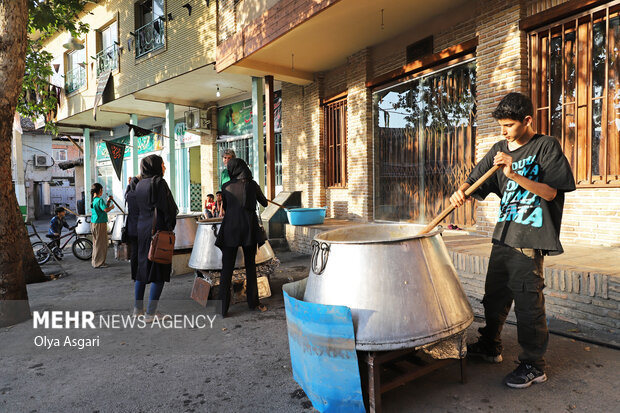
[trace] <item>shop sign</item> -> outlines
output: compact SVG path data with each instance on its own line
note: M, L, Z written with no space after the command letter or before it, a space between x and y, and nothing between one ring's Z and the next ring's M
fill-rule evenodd
M186 129L186 124L183 122L181 122L176 124L175 128L175 132L176 146L179 147L182 145L200 144L200 135L195 133L189 132Z

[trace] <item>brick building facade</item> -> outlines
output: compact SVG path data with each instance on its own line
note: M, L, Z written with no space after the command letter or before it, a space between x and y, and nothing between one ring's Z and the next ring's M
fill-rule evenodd
M517 2L498 0L465 3L378 45L363 49L347 57L345 64L327 71L316 73L314 82L305 86L283 83L283 124L284 190L303 190L303 205L309 207L327 206L329 217L368 221L376 219L374 194L377 189L373 176L376 171L377 154L373 152L373 91L367 84L407 65L407 46L429 36L433 36L433 53L438 54L473 40L477 42L475 49L476 106L475 161L479 160L499 138L499 129L491 114L500 99L508 92L515 91L530 94L530 73L527 31L520 28L520 23L526 18L563 7L570 7L563 15L570 15L570 8L580 3L574 14L584 8L607 7L607 2L575 2L534 0ZM620 187L612 184L601 187L579 187L577 191L567 194L562 230L562 240L566 242L582 242L594 245L617 245L620 241L620 215L615 207L620 199ZM322 104L334 96L346 96L348 102L347 113L347 184L345 188L325 187L324 117ZM492 194L486 201L477 203L475 214L475 231L490 236L495 225L499 202ZM435 69L432 64L424 68L431 72ZM454 182L455 189L460 182Z

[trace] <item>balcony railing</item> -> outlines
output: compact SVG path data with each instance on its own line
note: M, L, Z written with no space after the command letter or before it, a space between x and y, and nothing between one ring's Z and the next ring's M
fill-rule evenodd
M68 94L81 88L86 85L86 68L79 66L65 73L65 90L67 94Z
M148 53L161 48L165 47L165 19L161 16L156 18L151 22L146 24L135 31L136 49L136 58L140 57Z
M118 65L118 48L116 44L114 44L101 51L96 55L97 63L97 76L108 71L112 71L116 69Z

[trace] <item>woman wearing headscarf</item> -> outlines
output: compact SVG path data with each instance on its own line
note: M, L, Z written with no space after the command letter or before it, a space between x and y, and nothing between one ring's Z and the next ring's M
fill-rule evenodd
M135 295L134 314L139 315L144 312L143 305L144 295L147 283L151 285L145 320L150 323L156 316L156 308L164 286L164 282L170 282L171 264L161 264L149 261L148 257L154 225L154 230L172 231L175 227L178 209L167 183L163 178L165 167L162 157L156 155L150 155L141 160L141 180L137 183L134 191L138 214L137 225L137 269L135 279Z
M103 186L99 183L94 183L90 190L92 199L91 208L91 232L93 240L93 252L91 262L93 268L107 268L108 266L105 262L107 254L108 244L108 234L107 229L108 217L107 213L115 207L111 205L112 197L108 197L107 202L102 199L103 193Z
M136 197L136 187L142 177L139 175L129 179L129 183L125 192L125 198L127 209L127 216L125 224L126 237L130 252L131 276L132 280L136 280L138 265L138 232L137 228L139 213L139 209ZM143 310L142 309L134 308L134 315L143 315Z
M253 179L252 174L244 160L238 158L228 160L227 169L231 179L222 188L224 218L215 243L222 251L222 269L220 277L220 286L218 299L220 303L222 316L226 316L229 308L231 281L239 245L243 248L247 285L246 292L249 309L265 311L266 307L259 302L256 274L255 257L258 246L262 245L265 241L263 234L259 227L256 206L257 201L266 208L267 201L259 186Z

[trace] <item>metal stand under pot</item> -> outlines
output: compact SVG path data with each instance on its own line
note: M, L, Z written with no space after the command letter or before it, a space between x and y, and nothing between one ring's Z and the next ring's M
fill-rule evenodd
M220 272L222 267L222 253L215 243L223 218L213 218L199 221L192 251L189 261L189 267L195 270L196 277L203 278L210 286L208 293L209 297L217 296ZM267 240L257 251L255 258L259 299L271 296L271 289L269 283L269 278L279 263L271 246ZM240 247L237 253L232 280L233 295L230 302L234 304L245 300L245 273L243 269L245 265L242 248ZM200 301L206 303L207 296Z

